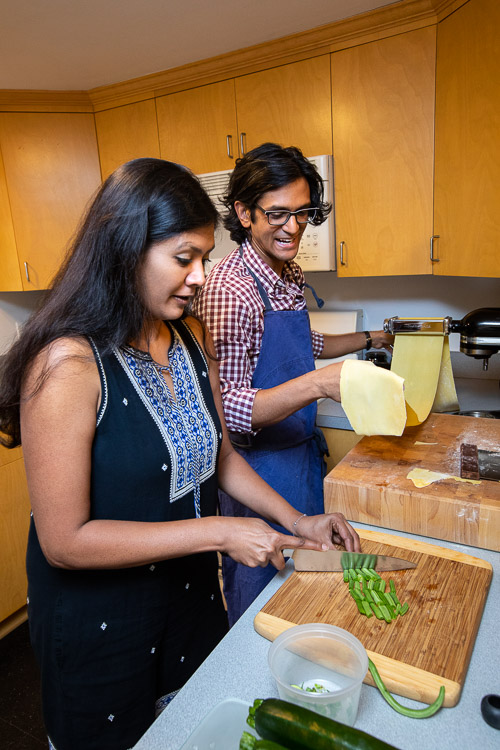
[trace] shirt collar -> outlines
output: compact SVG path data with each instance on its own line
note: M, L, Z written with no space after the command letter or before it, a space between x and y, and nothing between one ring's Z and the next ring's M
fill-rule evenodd
M303 271L295 261L287 261L284 266L283 273L281 277L266 263L262 259L247 239L242 244L242 248L244 260L247 265L259 278L269 290L282 289L292 285L303 291L305 282Z

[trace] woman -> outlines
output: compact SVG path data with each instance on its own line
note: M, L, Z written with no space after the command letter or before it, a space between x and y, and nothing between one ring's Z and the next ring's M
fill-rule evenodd
M227 624L218 584L216 551L247 565L284 565L281 549L303 545L317 550L342 541L349 550L359 548L358 536L338 513L303 519L302 538L279 534L261 519L216 517L218 485L260 514L294 532L299 518L297 511L267 485L230 446L223 420L217 366L208 334L186 311L197 289L204 284L204 265L213 247L217 212L195 177L184 167L157 159L137 159L122 166L103 183L73 243L73 248L40 310L29 321L4 362L0 408L0 426L10 447L22 442L33 514L28 546L29 614L31 639L41 668L43 709L48 735L56 750L125 750L136 742L155 718L155 701L168 702L226 632Z

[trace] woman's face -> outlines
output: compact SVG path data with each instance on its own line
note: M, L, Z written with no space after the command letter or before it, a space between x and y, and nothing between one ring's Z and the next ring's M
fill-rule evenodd
M168 239L152 244L145 256L139 271L139 285L144 303L155 320L174 320L181 316L188 304L192 301L197 289L205 283L204 263L209 259L209 254L214 246L214 226L211 224L194 230L176 235Z

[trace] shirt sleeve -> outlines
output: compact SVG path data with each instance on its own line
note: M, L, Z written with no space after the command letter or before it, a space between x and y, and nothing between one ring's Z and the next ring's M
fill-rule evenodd
M254 329L257 322L241 299L230 289L207 285L196 301L195 311L204 321L211 333L219 361L221 391L226 423L229 431L257 434L251 425L253 405L256 393L259 389L251 387L252 376L258 354L254 349L253 341L255 340Z
M324 335L321 333L315 331L311 331L312 337L312 341L313 353L314 359L318 359L321 355L323 351L324 345Z

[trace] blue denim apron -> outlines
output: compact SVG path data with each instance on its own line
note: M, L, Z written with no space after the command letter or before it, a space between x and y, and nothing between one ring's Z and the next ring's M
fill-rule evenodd
M317 406L314 401L278 423L264 428L254 437L250 448L235 447L258 474L301 513L310 515L324 513L323 482L326 471L324 456L327 450L323 434L315 425ZM261 348L252 380L252 387L268 389L311 371L315 368L308 310L273 311L262 284L252 271L248 269L255 281L265 306L264 317L264 330ZM235 562L231 557L224 556L222 562L224 589L230 626L237 620L276 573L274 566L252 568ZM223 492L219 491L221 513L226 516L259 517L255 513ZM289 534L284 528L271 524L280 531Z

